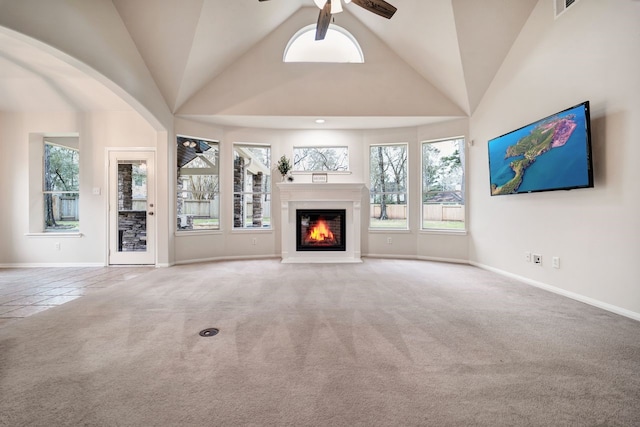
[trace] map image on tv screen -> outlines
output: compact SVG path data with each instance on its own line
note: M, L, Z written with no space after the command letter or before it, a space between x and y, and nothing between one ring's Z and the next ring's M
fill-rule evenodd
M589 106L588 101L489 141L489 161L491 188L491 195L498 195L590 187L594 186L591 165L591 154Z

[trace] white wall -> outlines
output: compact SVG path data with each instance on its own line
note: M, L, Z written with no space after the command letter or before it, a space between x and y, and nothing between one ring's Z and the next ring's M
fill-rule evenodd
M473 262L524 278L535 284L552 286L557 290L640 318L640 201L638 188L640 169L637 165L640 154L640 31L640 2L581 0L555 21L552 1L541 0L534 11L471 120L471 137L475 142L468 152L470 231L469 259ZM585 100L591 101L595 189L489 197L487 140ZM543 254L542 267L524 261L525 250ZM550 262L553 256L561 257L561 269L553 269Z
M151 142L146 137L136 142L133 135L125 135L130 128L130 124L121 124L114 113L110 116L87 118L89 124L103 129L102 133L94 132L96 139L103 139L123 131L120 139L108 139L118 146L152 146L157 148L156 157L158 167L156 173L158 193L156 222L158 226L157 247L157 265L169 265L173 260L173 237L170 232L172 212L171 208L169 185L175 182L175 169L168 166L175 163L174 151L167 150L170 138L173 133L173 116L145 64L112 2L99 0L68 1L64 0L25 0L21 1L0 2L0 30L36 47L75 67L103 84L126 102L137 112L134 121L139 121L139 115L150 125L138 123L133 127L151 125L156 131ZM81 253L80 259L95 258L91 251ZM94 163L90 166L95 170L102 170L103 164ZM40 115L26 114L27 122ZM69 262L81 262L78 260L64 258ZM46 128L34 132L50 132ZM85 146L85 150L91 150L93 146ZM86 124L78 122L75 127Z
M177 134L220 141L221 201L221 230L205 232L177 232L175 239L176 263L182 263L203 260L267 256L278 257L281 251L280 232L280 201L277 187L272 189L272 230L232 230L232 146L234 142L266 143L271 145L271 157L274 164L283 154L292 159L294 146L327 145L348 146L351 171L347 174L329 174L330 182L369 184L369 148L370 144L395 143L407 143L409 147L409 224L410 230L368 231L368 209L362 209L362 251L363 255L392 257L442 259L464 262L467 258L467 234L443 233L429 233L420 231L421 141L465 135L468 131L468 121L464 119L417 128L374 130L282 130L221 127L183 119L176 119L175 126ZM311 182L311 174L294 174L295 182ZM368 206L368 198L365 194L362 201L363 206ZM392 245L387 244L387 237L392 237ZM278 178L278 173L274 172L274 183ZM255 237L257 244L251 244Z
M158 134L138 113L128 112L56 113L0 113L0 199L2 203L0 227L0 264L7 265L104 265L107 245L106 235L107 205L105 147L143 147L156 148ZM61 237L49 232L47 236L29 236L29 217L30 210L37 208L29 204L29 139L35 134L48 135L69 134L78 132L80 143L80 230L82 237ZM167 186L158 184L158 193L168 192ZM101 189L101 195L93 195L92 190L95 186ZM60 250L55 250L55 242L60 242Z

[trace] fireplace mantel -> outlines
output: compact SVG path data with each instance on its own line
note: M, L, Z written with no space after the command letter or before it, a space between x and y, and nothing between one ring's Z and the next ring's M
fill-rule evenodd
M365 185L361 183L298 183L282 182L276 184L279 192L281 207L281 229L282 263L348 263L361 262L361 207ZM342 252L296 252L296 241L295 222L297 209L346 209L347 238L346 251Z
M294 183L282 182L275 185L279 188L281 203L292 201L327 201L344 200L361 202L362 194L365 185L360 183Z

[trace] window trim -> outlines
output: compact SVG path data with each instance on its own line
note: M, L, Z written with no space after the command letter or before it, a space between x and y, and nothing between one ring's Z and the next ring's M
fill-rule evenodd
M78 228L73 230L58 231L45 229L44 208L44 149L45 140L59 138L73 138L77 139L77 147L69 147L76 149L80 152L82 143L79 132L65 132L61 133L28 133L28 198L29 202L28 209L28 222L26 236L49 237L83 237L81 230L82 225L79 220ZM78 160L79 169L78 176L78 195L80 196L82 192L83 171L81 156ZM78 204L79 217L80 219L82 205Z
M371 227L371 214L368 215L368 224L367 228L370 233L376 233L387 232L398 233L411 232L411 215L410 196L411 192L410 177L409 173L411 160L409 153L410 146L409 142L395 142L393 143L370 143L368 149L367 158L369 189L369 200L371 200L371 196L372 192L371 187L371 148L381 146L385 147L394 146L404 146L407 159L405 174L406 187L404 192L406 200L406 227L401 228L395 227ZM384 192L388 194L401 194L398 192ZM370 211L372 203L369 201L368 205ZM381 194L379 191L375 194Z
M360 45L355 37L348 31L344 28L335 24L330 24L326 36L331 38L331 33L337 33L343 36L353 44L348 47L354 47L359 56L358 60L353 61L341 60L292 60L288 58L291 47L300 42L304 42L301 37L309 33L315 34L316 30L316 24L315 23L306 26L297 31L289 40L284 50L282 62L287 63L336 63L359 64L365 62L364 54ZM315 44L309 47L312 49L304 49L310 51L315 47L320 47L321 45Z
M424 187L424 178L423 174L424 166L424 161L423 150L424 144L430 144L449 141L462 140L462 147L464 151L462 156L463 184L465 184L466 176L466 146L467 137L463 135L454 136L420 141L420 209L420 217L419 232L422 234L458 235L467 235L468 233L467 221L468 217L467 212L467 203L466 192L463 192L463 208L465 216L464 225L463 229L430 228L424 227L424 211L423 198L425 194Z
M77 197L77 204L76 208L78 211L77 215L78 219L78 224L77 228L61 231L47 228L46 219L43 214L43 233L53 233L57 235L64 233L72 234L79 233L80 225L79 205L80 193L80 155L79 140L77 146L78 147L65 145L52 141L54 137L45 137L43 140L43 161L42 168L43 172L42 189L41 193L42 197L46 197L47 194L59 196L59 200L61 200L61 195L66 194L75 194ZM45 156L47 152L47 145L64 149L75 151L77 154L78 173L77 180L77 190L46 190L45 173ZM62 216L59 220L62 221Z
M313 145L294 146L292 150L292 165L293 169L291 171L292 174L311 174L316 173L339 174L351 174L350 150L348 145ZM296 149L331 149L342 148L346 149L347 170L295 170L295 163Z
M182 190L178 188L178 177L182 168L178 168L176 173L174 198L175 196L174 211L176 216L173 221L176 228L174 234L176 236L183 236L213 234L220 234L222 231L223 217L224 213L222 207L222 195L221 178L224 166L222 165L221 156L221 141L219 140L193 136L192 135L176 134L176 154L178 149L179 138L198 140L216 144L218 152L218 189L215 193L218 201L218 211L219 215L217 228L189 229L181 229L177 227L178 209L178 193Z
M273 222L273 192L274 178L272 160L272 153L273 149L271 143L242 142L238 141L232 143L231 160L231 167L232 171L231 188L231 233L243 233L252 232L269 233L273 232L274 227ZM271 213L268 226L256 227L248 227L244 226L240 227L235 227L235 198L236 194L249 195L257 194L256 193L247 191L237 192L235 190L234 174L235 174L234 166L236 149L237 146L246 147L267 148L269 151L269 165L264 165L269 171L269 177L270 179L268 192L260 192L260 194L268 195L268 200L271 205Z

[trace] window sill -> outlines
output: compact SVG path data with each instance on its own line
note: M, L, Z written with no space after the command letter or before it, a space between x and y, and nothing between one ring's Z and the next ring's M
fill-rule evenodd
M232 234L254 233L269 234L273 232L273 228L238 228L232 230L231 233Z
M224 233L220 230L218 229L204 229L200 230L179 230L174 233L175 237L193 236L210 235L220 235Z
M66 238L80 238L84 235L80 232L57 232L51 231L53 232L47 232L27 233L24 235L28 237L32 237L61 238L59 237Z
M374 234L381 233L379 234L385 233L389 233L389 232L405 234L411 234L411 230L410 229L398 228L368 228L368 232Z
M293 175L307 175L318 174L337 175L350 175L353 173L350 171L291 171L290 173Z
M453 235L464 236L468 235L468 231L466 230L451 230L441 229L443 230L437 229L421 229L420 234L446 235Z

